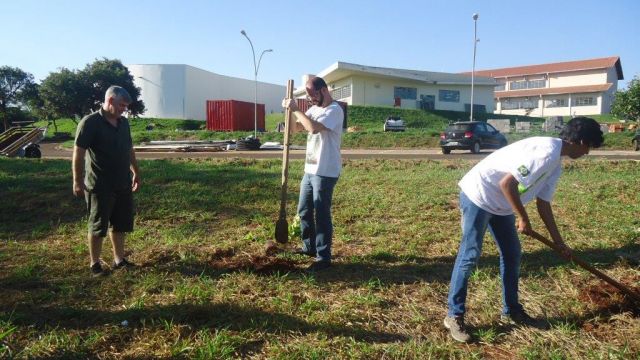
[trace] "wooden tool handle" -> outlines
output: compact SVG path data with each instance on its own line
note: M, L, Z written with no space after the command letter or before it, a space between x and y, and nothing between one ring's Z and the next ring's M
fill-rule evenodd
M594 267L585 261L579 258L572 253L570 257L570 260L586 270L590 272L599 278L615 287L621 291L628 295L636 301L640 303L640 294L639 294L613 279L604 273ZM556 251L562 254L562 248L557 245L540 234L534 231L533 231L528 235L540 241L546 245L550 247Z
M286 218L286 204L287 190L288 174L289 152L289 143L290 127L290 123L292 116L292 111L287 107L285 114L285 130L284 128L283 155L282 180L281 185L281 197L280 218ZM287 90L286 99L293 99L293 90L294 84L293 80L288 80L287 86Z

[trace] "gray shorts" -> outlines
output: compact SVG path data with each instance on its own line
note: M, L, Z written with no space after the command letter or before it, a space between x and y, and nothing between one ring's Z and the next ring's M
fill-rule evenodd
M105 192L85 192L85 198L89 214L88 225L88 232L94 236L106 237L109 227L114 232L129 232L133 231L133 198L131 190L127 191Z

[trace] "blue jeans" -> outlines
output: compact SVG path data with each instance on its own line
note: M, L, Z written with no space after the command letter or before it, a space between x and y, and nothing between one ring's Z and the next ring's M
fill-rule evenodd
M299 201L297 210L300 218L301 233L303 245L303 251L316 255L316 261L331 261L331 249L333 228L331 214L331 207L333 190L339 178L319 176L305 173L301 181Z
M518 301L518 286L521 255L521 245L516 231L514 215L501 216L489 213L476 205L461 191L459 204L462 215L462 238L452 274L448 299L448 316L462 316L465 312L465 304L469 277L475 268L481 253L484 235L488 226L498 247L500 255L500 271L502 282L503 313L507 314L522 311L522 307Z

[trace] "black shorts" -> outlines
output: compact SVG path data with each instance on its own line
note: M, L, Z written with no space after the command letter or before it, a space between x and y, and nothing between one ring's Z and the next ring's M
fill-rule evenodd
M133 231L133 200L132 191L126 191L104 192L85 192L85 198L89 214L88 225L88 232L94 236L106 237L109 227L115 232L129 232Z

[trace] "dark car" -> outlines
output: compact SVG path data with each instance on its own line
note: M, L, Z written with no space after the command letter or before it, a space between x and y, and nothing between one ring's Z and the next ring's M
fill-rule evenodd
M639 151L640 149L640 126L636 131L634 138L632 140L632 144L634 145L634 149L635 151Z
M507 145L507 141L503 134L502 134L492 126L484 122L476 121L467 121L465 122L455 122L449 125L446 129L440 136L440 144L443 154L448 154L453 150L469 150L473 153L478 153L482 149L497 149Z

